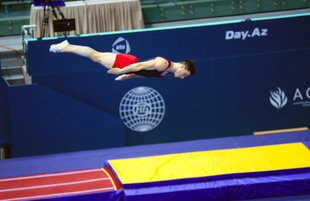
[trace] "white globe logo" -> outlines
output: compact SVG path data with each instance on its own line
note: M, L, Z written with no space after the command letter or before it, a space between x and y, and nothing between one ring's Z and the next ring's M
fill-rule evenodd
M127 92L122 99L119 108L120 116L124 123L127 127L134 131L141 132L145 132L154 129L162 120L164 116L165 112L165 104L163 99L161 95L155 90L151 88L142 86L141 87L137 87Z

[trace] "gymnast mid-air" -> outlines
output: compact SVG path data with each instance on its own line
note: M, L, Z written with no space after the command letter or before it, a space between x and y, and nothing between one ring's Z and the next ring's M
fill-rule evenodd
M89 47L69 44L67 40L66 40L58 44L51 45L49 51L56 53L62 52L67 53L73 53L81 56L86 57L94 61L99 63L105 67L109 69L108 72L110 74L120 75L114 80L121 81L127 79L142 77L165 77L172 73L174 73L175 78L180 78L182 79L190 75L195 76L195 70L193 61L188 59L177 63L162 57L156 57L156 58L144 61L139 61L137 57L127 54L118 54L107 52L99 52Z

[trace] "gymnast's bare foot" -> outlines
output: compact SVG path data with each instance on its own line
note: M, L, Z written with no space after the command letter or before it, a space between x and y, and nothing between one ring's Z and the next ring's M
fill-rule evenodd
M54 53L59 52L63 52L62 49L70 44L69 43L66 39L65 41L62 42L57 44L51 45L49 51Z

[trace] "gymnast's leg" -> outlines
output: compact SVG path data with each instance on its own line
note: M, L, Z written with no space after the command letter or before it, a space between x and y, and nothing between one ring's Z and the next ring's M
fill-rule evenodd
M95 62L97 62L109 69L111 69L115 61L116 55L117 54L108 52L104 53L99 52L87 46L73 45L68 43L68 41L63 41L62 43L51 45L50 50L50 52L58 53L60 52L69 53L73 53L81 56L86 57L94 61Z

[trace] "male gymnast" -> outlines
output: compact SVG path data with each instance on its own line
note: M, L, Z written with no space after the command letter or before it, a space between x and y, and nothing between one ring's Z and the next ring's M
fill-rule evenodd
M174 73L175 78L180 78L182 79L190 75L195 76L195 71L194 64L192 60L184 60L178 63L172 61L161 57L157 57L153 59L145 61L139 61L137 57L127 54L118 54L107 52L99 52L89 47L69 44L67 40L66 40L58 44L51 45L49 51L55 53L64 52L73 53L81 56L86 57L94 61L99 63L109 69L107 73L116 75L123 74L119 76L114 80L121 81L126 79L130 79L140 77L165 77L172 73Z

